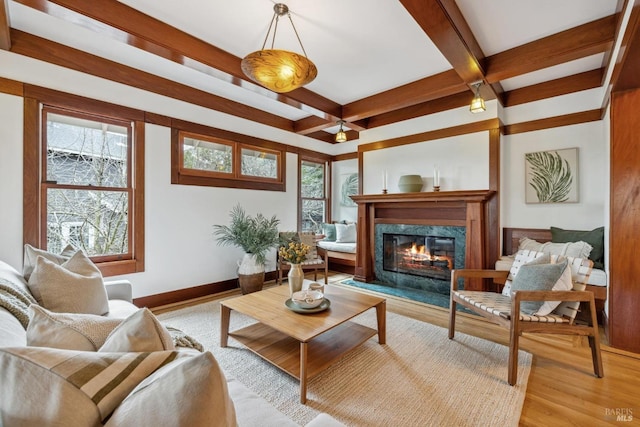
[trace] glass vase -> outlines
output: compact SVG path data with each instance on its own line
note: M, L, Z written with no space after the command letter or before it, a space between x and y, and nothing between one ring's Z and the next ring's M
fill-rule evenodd
M291 264L291 267L288 273L288 282L290 293L290 297L292 297L294 292L302 291L302 286L304 278L304 273L302 269L300 264Z

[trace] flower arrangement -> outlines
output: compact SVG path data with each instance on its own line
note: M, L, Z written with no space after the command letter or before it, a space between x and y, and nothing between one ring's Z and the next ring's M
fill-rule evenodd
M287 261L292 264L299 264L306 260L306 256L310 248L309 246L301 242L295 241L291 241L286 244L280 247L278 251L279 256L283 259Z

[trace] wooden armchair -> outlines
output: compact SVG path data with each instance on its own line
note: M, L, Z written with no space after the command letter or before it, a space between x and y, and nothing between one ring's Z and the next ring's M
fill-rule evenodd
M452 271L451 285L449 329L449 338L453 340L455 331L456 306L459 304L510 331L508 370L508 383L513 386L517 381L519 336L524 332L531 333L564 334L587 336L591 350L594 372L597 377L604 377L600 348L594 296L592 292L584 290L592 265L591 261L577 258L569 260L572 273L573 291L515 291L511 297L494 292L458 290L459 279L491 278L497 283L505 283L510 273L506 271L466 269ZM546 316L527 315L520 311L522 301L563 301L552 313ZM574 322L578 309L588 311L585 324L579 324Z
M317 281L318 270L324 270L324 283L328 285L328 262L325 256L323 256L318 253L315 233L311 232L297 232L297 238L303 243L311 247L307 255L307 260L300 264L303 271L312 270L314 271L314 281ZM283 273L290 271L290 263L278 257L276 264L277 274L277 281L278 285L282 285ZM281 233L281 238L285 233Z

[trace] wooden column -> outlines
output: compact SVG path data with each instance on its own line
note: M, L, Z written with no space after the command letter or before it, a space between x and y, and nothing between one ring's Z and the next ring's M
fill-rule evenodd
M614 347L633 352L640 353L640 322L638 322L638 309L640 305L640 264L637 257L638 240L640 233L640 117L637 110L640 104L640 89L612 94L611 117L611 164L610 187L609 264L608 337L610 344Z

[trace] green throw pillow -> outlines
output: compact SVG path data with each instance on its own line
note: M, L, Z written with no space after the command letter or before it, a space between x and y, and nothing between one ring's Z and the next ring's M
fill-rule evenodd
M335 241L336 239L336 226L335 224L323 223L322 227L323 231L323 233L325 236L324 240L329 241Z
M521 266L511 285L511 292L522 290L538 290L547 291L552 290L554 286L558 281L567 267L568 262L565 258L563 262L555 264L535 264L531 265L527 264ZM545 301L522 301L521 306L521 312L531 315L536 314Z
M582 241L589 243L592 247L592 250L588 258L593 261L595 269L604 269L604 227L596 228L590 231L572 230L566 230L555 227L550 227L552 238L552 242L557 243L575 242Z

